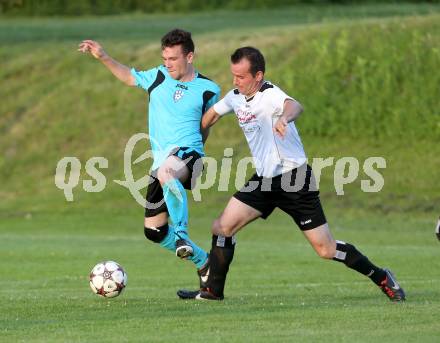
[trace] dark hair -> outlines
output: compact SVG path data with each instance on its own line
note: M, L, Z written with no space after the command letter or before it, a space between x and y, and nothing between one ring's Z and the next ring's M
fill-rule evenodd
M180 29L174 29L163 36L161 40L163 50L166 47L172 47L177 45L181 45L183 53L186 55L190 52L194 52L194 43L191 37L191 33L187 31Z
M250 70L251 74L255 77L256 73L259 71L265 72L265 62L264 57L261 52L257 49L253 47L248 46L246 47L242 47L237 49L231 56L231 63L235 64L239 63L245 57L250 63Z

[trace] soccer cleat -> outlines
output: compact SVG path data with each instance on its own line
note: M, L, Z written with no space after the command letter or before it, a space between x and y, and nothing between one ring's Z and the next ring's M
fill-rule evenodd
M224 299L224 297L222 296L217 296L212 293L208 288L204 290L191 291L187 290L180 290L176 293L180 299L190 300L194 299L195 300L213 300L220 301Z
M188 300L195 299L198 294L199 294L200 290L196 290L194 291L182 289L177 291L177 296L181 299Z
M198 269L197 272L199 278L200 288L201 289L193 291L187 290L178 290L177 293L178 297L182 299L195 299L199 292L208 290L208 286L209 268L210 264L209 263L209 256L208 254L208 258L205 264L202 268Z
M404 301L405 299L405 295L404 291L397 282L394 276L390 270L388 269L384 269L384 270L386 274L386 278L381 282L379 286L381 289L388 297L391 301L396 302Z
M178 239L176 242L176 256L182 259L185 259L191 256L193 256L193 249L189 243L186 240L182 239Z
M207 288L209 273L209 266L210 268L209 260L209 256L208 254L208 258L205 264L202 268L198 269L197 272L199 278L200 288L201 290L205 290Z
M205 289L207 290L200 290L198 294L196 295L195 299L198 300L213 300L220 301L224 299L224 297L222 296L217 296L212 293L209 289Z

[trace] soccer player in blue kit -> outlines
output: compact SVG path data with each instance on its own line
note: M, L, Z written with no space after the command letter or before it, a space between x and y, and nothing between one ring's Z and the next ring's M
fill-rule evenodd
M194 44L190 32L179 29L174 29L161 38L163 65L144 71L139 71L121 64L109 56L98 42L90 40L81 41L79 51L91 54L100 61L120 80L129 86L138 86L149 93L149 137L154 159L151 176L153 180L147 188L144 228L146 238L175 253L178 257L190 260L196 265L201 285L208 270L208 254L188 238L188 211L186 189L191 189L191 184L200 171L201 163L195 163L204 155L203 140L200 128L202 116L219 98L220 90L218 85L198 72L193 66L194 52ZM170 216L171 223L167 222Z

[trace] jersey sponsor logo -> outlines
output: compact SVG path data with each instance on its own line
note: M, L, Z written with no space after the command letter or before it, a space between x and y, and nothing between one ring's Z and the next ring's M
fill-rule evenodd
M184 94L183 90L179 89L177 90L176 90L173 96L174 102L176 102L180 100L183 96Z
M179 88L186 90L188 90L188 87L184 85L180 84L177 84L176 87Z
M256 120L256 115L251 112L246 110L238 109L236 114L239 121L240 125L246 124L254 120Z
M247 134L258 132L261 129L258 123L252 123L254 124L249 124L243 127L244 132Z

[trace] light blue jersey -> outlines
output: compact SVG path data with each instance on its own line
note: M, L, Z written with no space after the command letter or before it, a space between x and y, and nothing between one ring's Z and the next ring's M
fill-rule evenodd
M136 86L141 87L149 93L149 130L150 142L154 158L152 170L157 169L165 160L173 149L177 147L188 147L193 149L203 156L204 154L200 126L203 113L218 101L220 93L219 86L196 71L194 79L188 82L181 82L172 78L165 67L162 65L146 71L138 71L133 68L131 72L136 81Z

